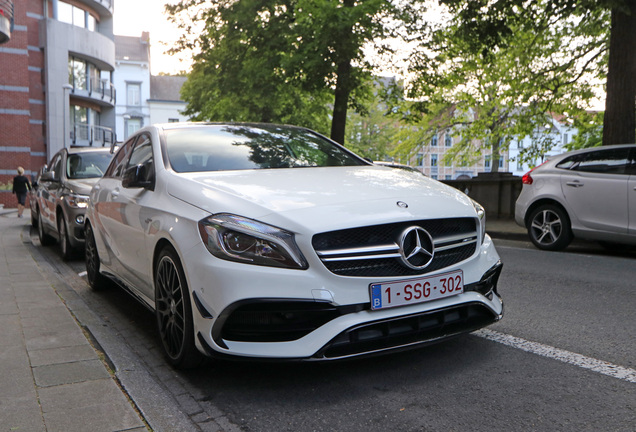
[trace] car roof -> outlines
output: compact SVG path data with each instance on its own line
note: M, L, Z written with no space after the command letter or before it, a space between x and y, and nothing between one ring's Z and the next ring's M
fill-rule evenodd
M81 153L94 152L109 153L110 151L110 146L106 147L98 147L78 146L72 146L68 148L67 149L68 154L77 154Z
M571 151L552 156L552 158L575 155L577 154L581 154L593 151L604 150L608 150L622 148L636 148L636 144L622 144L618 145L614 145L602 146L590 147Z

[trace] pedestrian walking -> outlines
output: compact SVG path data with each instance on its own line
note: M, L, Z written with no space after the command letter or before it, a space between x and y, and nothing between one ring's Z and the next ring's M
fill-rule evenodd
M24 168L18 165L17 171L18 175L14 177L13 182L13 192L16 196L18 201L18 217L21 218L23 217L23 213L26 200L27 192L31 190L31 185L27 177L24 176Z

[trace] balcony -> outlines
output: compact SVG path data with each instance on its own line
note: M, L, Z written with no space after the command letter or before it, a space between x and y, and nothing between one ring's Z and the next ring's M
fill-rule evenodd
M11 33L13 29L14 19L13 20L14 12L13 0L0 0L0 44L8 42L11 38Z
M101 106L112 107L115 105L116 97L116 91L113 83L105 79L94 78L88 81L87 89L81 88L85 85L78 86L78 83L76 82L71 94L77 98L91 101L96 103Z
M70 137L72 145L77 146L91 146L93 147L108 146L112 145L115 140L115 135L112 129L107 127L95 125L78 123L72 126L72 129L70 133Z

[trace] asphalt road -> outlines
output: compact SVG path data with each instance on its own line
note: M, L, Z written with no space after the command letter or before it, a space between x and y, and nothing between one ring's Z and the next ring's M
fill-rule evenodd
M565 252L551 253L535 250L529 243L497 240L496 244L505 266L498 287L505 300L505 319L489 328L490 332L466 335L440 344L405 353L339 363L283 364L244 362L214 362L187 372L173 371L163 360L153 325L154 316L117 288L101 293L92 292L77 274L84 270L81 258L66 265L60 261L54 248L36 248L102 322L103 331L114 336L105 351L117 363L119 357L134 358L134 364L151 380L151 392L132 384L127 391L148 417L155 430L170 430L175 411L180 414L181 425L191 423L191 430L262 431L569 431L636 431L636 253L608 253L593 244L575 244ZM505 344L487 339L494 336Z

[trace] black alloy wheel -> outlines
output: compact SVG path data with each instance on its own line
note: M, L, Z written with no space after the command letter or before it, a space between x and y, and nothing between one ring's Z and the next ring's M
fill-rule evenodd
M194 330L190 297L184 272L176 252L172 247L168 246L161 251L156 263L154 276L155 290L155 309L157 326L164 351L169 361L174 367L182 369L192 368L201 364L203 357L196 347L194 339Z
M85 261L87 277L87 281L92 289L98 291L106 288L111 284L105 276L100 273L100 259L98 253L94 236L93 230L90 224L87 224L85 230Z
M73 249L70 243L68 236L69 235L66 222L62 214L58 215L58 220L59 246L61 255L63 260L67 261L71 259L73 255Z
M552 204L544 204L533 210L528 220L528 233L533 244L538 248L543 250L556 251L561 250L568 246L573 237L571 230L569 218L564 210L557 206Z
M38 235L40 242L41 246L48 246L54 243L54 238L49 235L45 233L44 228L42 215L40 211L38 211Z

